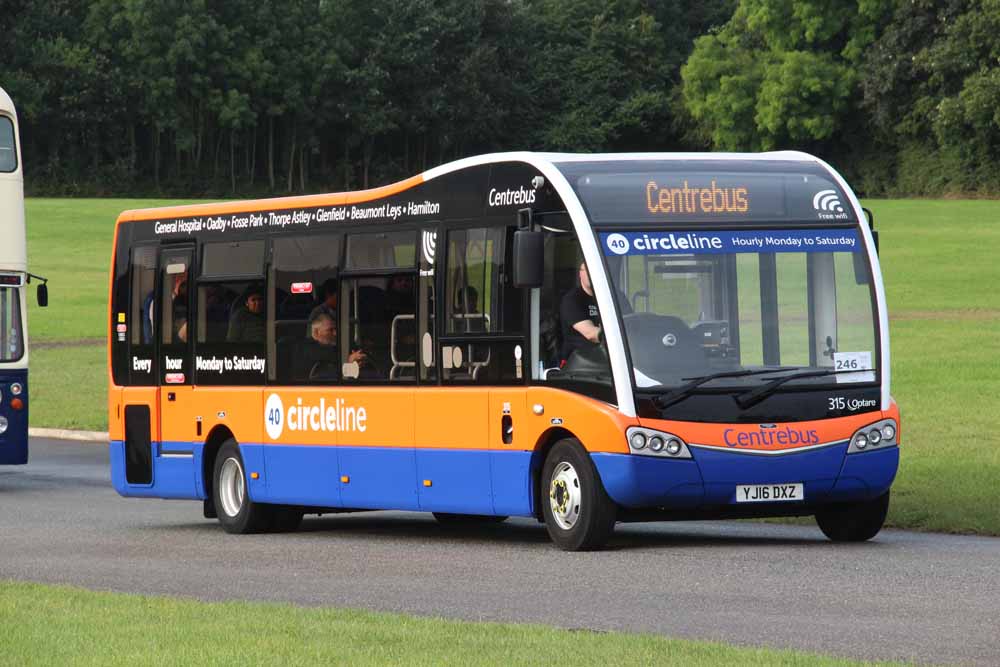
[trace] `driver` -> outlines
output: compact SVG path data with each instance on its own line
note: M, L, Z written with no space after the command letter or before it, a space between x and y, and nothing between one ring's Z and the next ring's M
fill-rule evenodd
M560 317L563 341L561 359L565 362L577 350L590 349L600 344L601 323L600 316L586 264L580 263L578 273L579 285L565 294L560 304ZM619 300L624 315L632 312L626 299L622 296Z

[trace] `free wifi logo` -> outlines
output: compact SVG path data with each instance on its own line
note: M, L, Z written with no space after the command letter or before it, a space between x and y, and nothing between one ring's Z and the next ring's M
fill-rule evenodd
M436 243L436 232L428 231L422 231L422 249L426 263L432 267L435 263Z
M815 194L813 200L814 209L818 211L830 213L843 213L844 210L838 194L835 190L824 190Z

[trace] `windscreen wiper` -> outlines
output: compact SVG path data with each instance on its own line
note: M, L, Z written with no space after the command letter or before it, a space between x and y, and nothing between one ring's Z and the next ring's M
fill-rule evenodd
M835 375L841 373L856 373L865 371L851 370L845 370L826 369L822 370L813 370L790 374L776 378L764 385L745 393L736 396L735 400L741 409L745 409L762 401L771 395L783 384L792 380Z
M696 388L713 380L723 378L741 377L753 375L775 373L789 369L780 367L769 369L747 369L731 371L724 371L708 375L691 378L681 378L690 381L666 394L652 399L655 406L661 409L671 406L683 400L692 394Z

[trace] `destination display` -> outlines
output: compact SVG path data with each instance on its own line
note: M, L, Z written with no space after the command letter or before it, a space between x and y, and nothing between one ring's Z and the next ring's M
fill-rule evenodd
M850 223L856 221L848 199L832 179L820 173L752 172L676 170L654 170L619 173L587 172L577 165L571 180L593 224L664 223L725 223L730 224L767 223Z

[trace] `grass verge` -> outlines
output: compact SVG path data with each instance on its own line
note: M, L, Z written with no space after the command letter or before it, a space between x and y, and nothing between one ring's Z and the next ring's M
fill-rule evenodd
M66 587L0 581L0 640L6 664L140 665L145 664L228 664L463 665L560 664L570 658L573 665L645 664L706 666L718 664L820 666L868 664L785 650L731 647L723 644L670 639L649 635L559 630L540 626L467 622L347 610L304 608L268 603L206 603L182 599L93 592Z

